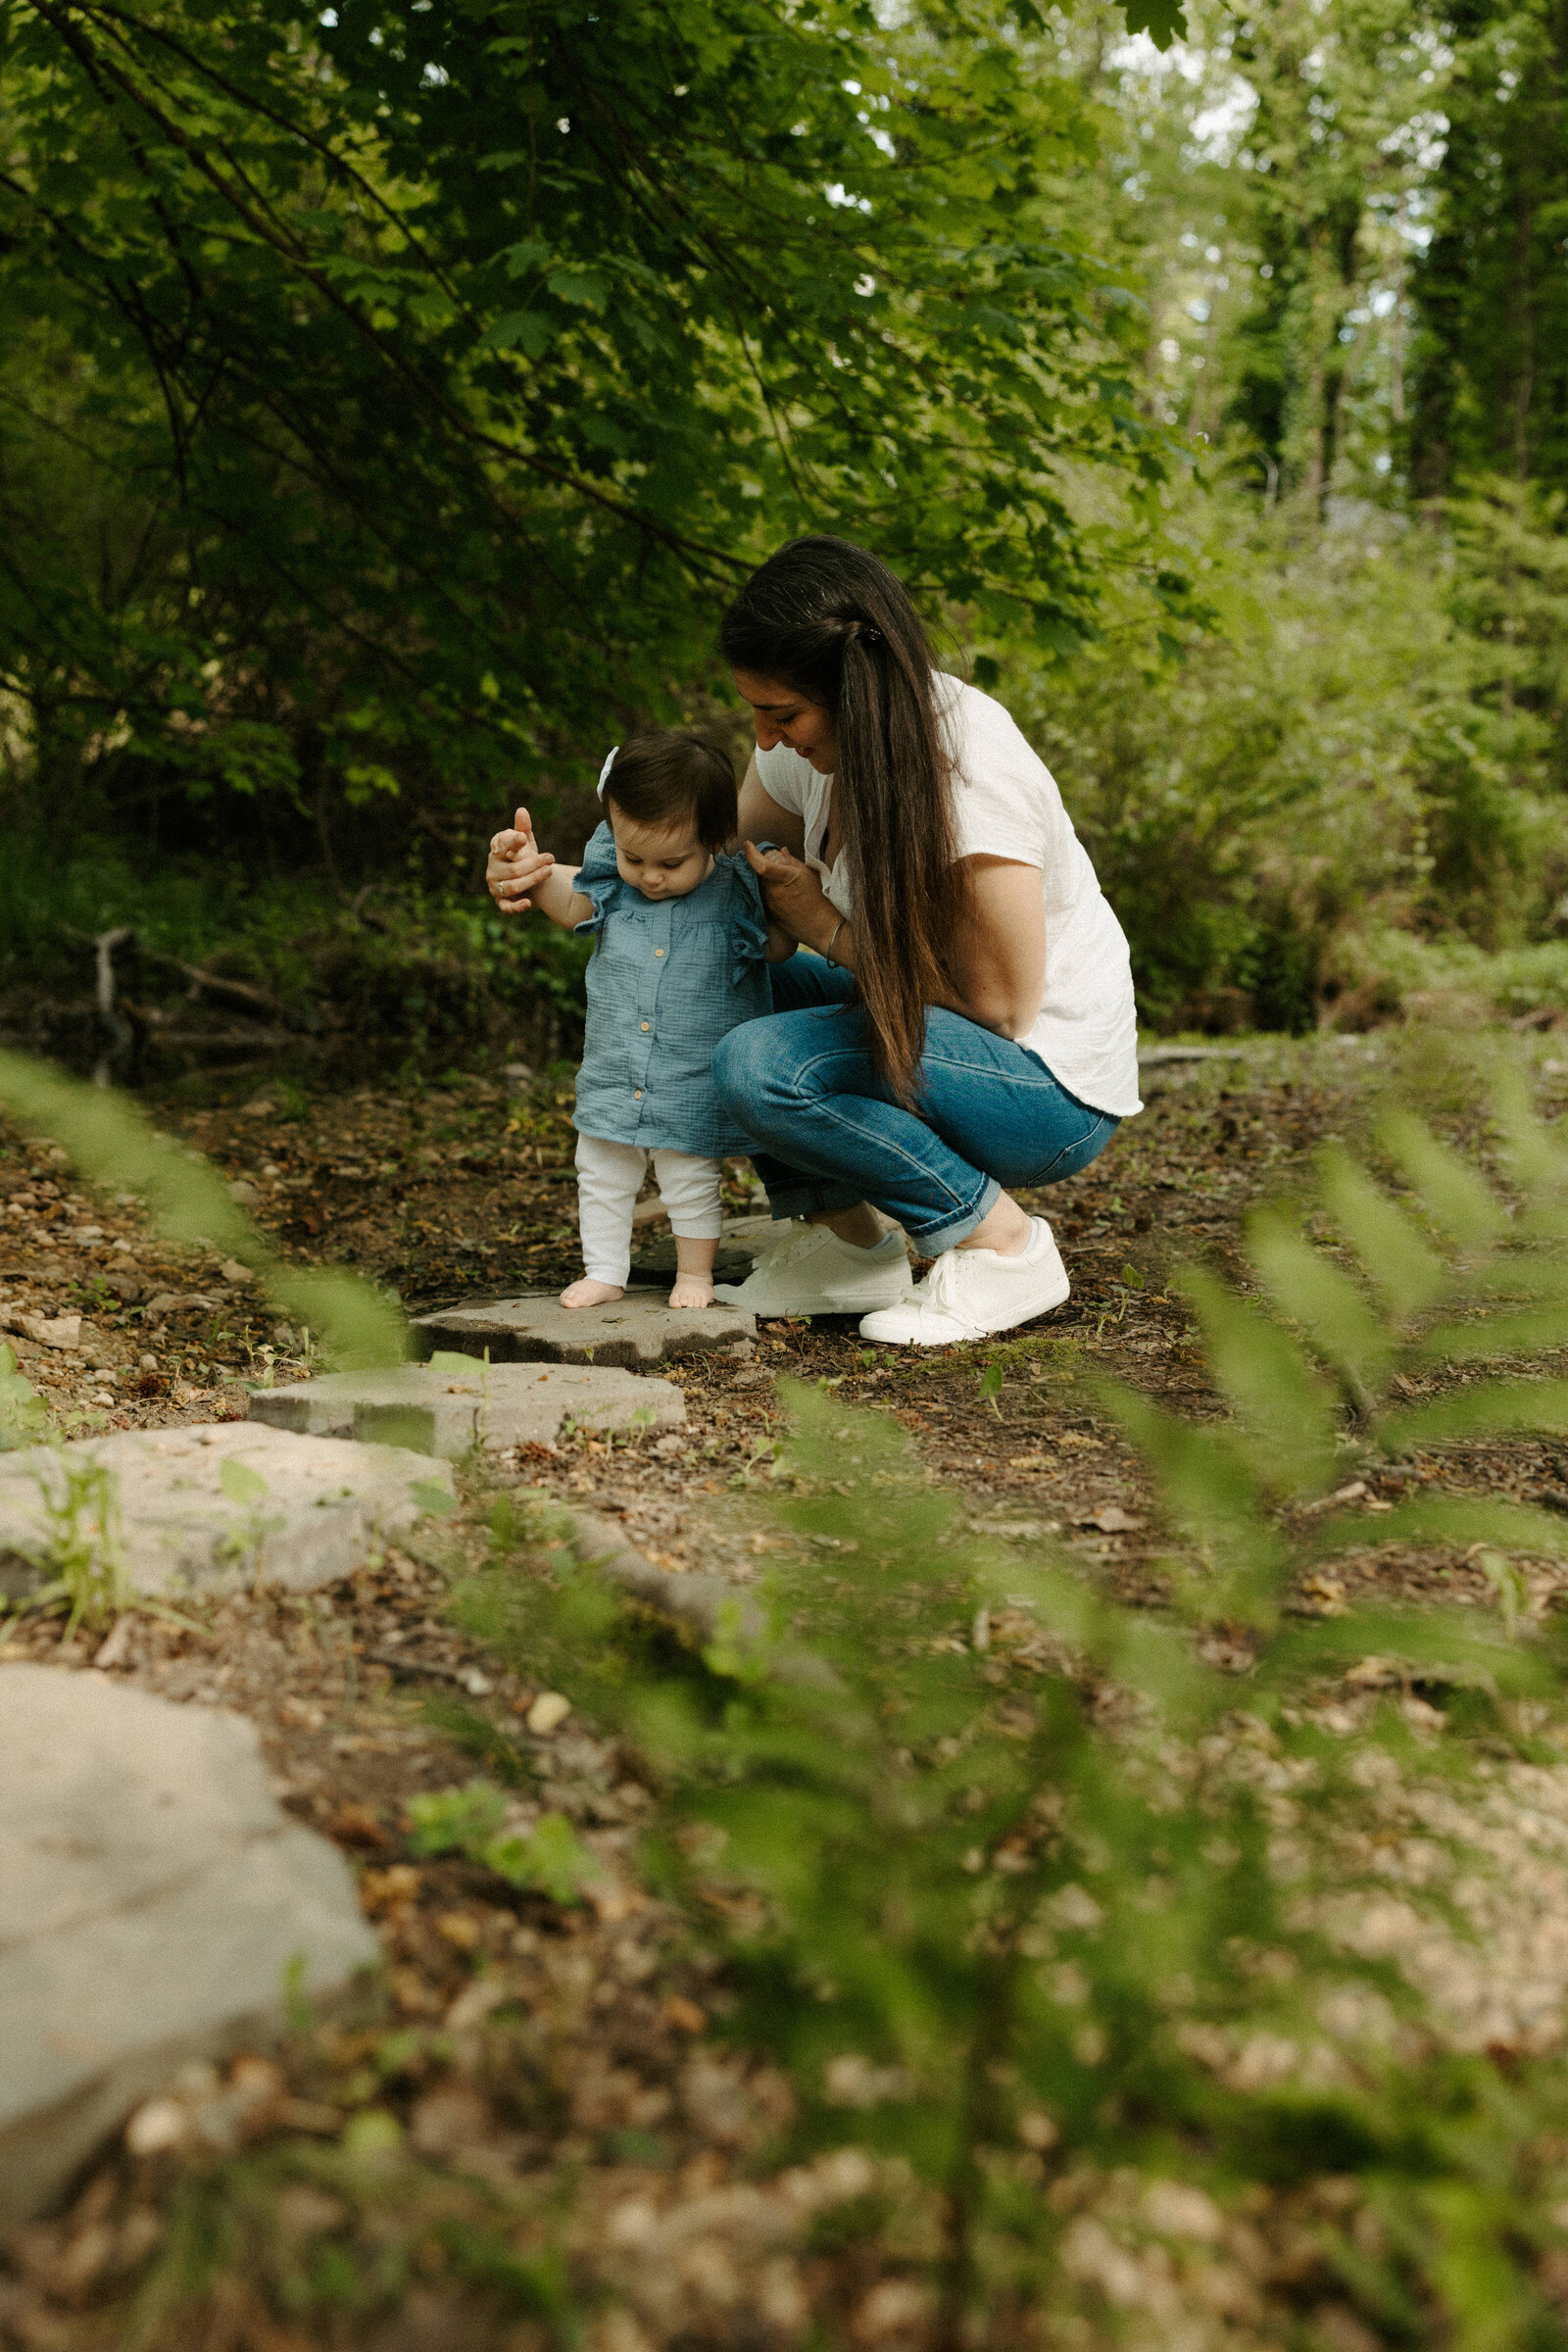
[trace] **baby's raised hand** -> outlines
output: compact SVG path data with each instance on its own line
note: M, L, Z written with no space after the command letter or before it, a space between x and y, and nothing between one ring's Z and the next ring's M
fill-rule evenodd
M500 831L492 839L486 872L486 886L502 914L525 910L532 902L527 894L547 880L555 865L554 856L540 851L536 843L528 810L520 808L515 810L514 827Z

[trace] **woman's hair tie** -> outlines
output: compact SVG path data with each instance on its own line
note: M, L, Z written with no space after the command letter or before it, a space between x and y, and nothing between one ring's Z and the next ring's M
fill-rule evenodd
M608 781L620 747L616 745L611 749L604 761L598 778L597 789L598 796L603 800Z
M871 623L854 619L844 624L847 639L860 639L868 643L877 643L882 641L882 632Z

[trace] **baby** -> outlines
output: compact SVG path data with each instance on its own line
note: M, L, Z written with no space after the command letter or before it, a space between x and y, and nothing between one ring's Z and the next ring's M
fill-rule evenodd
M490 879L524 879L529 898L556 924L596 937L586 981L587 1026L574 1116L584 1276L560 1295L565 1307L593 1306L620 1298L629 1276L633 1209L650 1156L676 1243L677 1275L668 1303L698 1309L714 1303L712 1273L721 1224L721 1155L750 1152L750 1139L728 1122L710 1076L713 1049L729 1028L772 1009L765 965L794 954L794 940L768 925L757 876L742 856L722 854L737 825L737 791L728 758L688 733L647 733L611 752L598 783L607 813L575 869L538 850L526 809L491 843Z

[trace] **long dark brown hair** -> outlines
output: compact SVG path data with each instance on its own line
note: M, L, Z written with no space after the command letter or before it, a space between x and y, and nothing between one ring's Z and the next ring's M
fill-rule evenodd
M844 852L854 892L858 987L870 1024L872 1063L906 1101L912 1097L924 1042L926 1006L949 986L947 973L964 897L956 859L949 764L934 705L932 651L904 585L877 558L847 540L823 534L792 540L752 574L724 616L721 649L732 666L781 684L829 711L836 726L838 750L835 790Z

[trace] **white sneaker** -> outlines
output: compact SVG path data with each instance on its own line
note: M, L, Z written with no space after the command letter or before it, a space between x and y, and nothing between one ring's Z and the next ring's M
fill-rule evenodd
M973 1341L1023 1324L1062 1303L1070 1294L1070 1283L1048 1222L1035 1216L1031 1241L1022 1252L1008 1256L988 1249L954 1249L943 1253L904 1302L867 1314L858 1327L863 1338L887 1343L935 1346Z
M904 1238L898 1233L888 1235L872 1250L846 1244L826 1226L802 1223L755 1262L751 1274L739 1285L716 1284L716 1298L764 1315L860 1313L869 1308L888 1307L909 1295L913 1289Z

